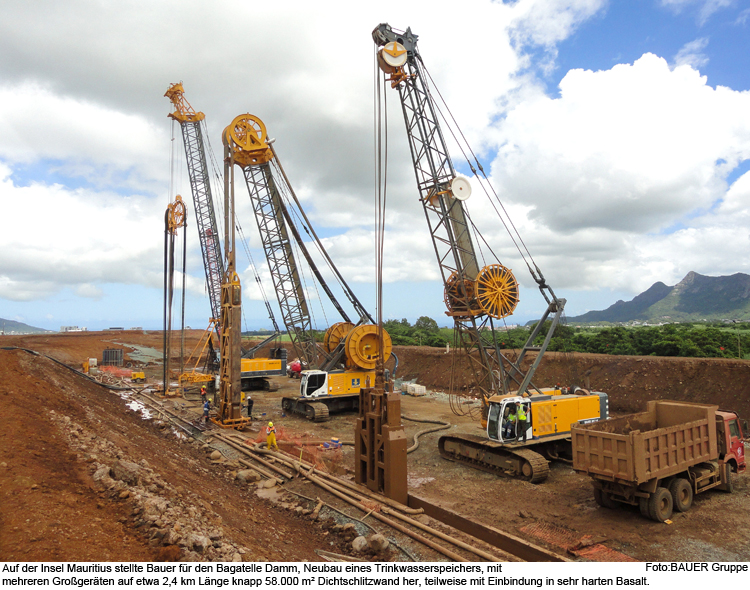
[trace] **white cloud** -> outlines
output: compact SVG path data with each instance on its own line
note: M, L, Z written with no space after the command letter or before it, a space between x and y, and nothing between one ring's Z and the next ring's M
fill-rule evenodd
M717 232L700 224L713 225L716 220L708 211L726 196L725 176L750 154L750 126L745 115L750 108L750 92L736 92L724 87L711 88L695 70L685 64L671 70L665 60L648 53L631 65L618 65L607 71L570 71L560 83L560 98L540 96L511 110L497 133L504 142L493 167L494 177L505 200L530 206L529 221L539 227L525 227L528 236L543 235L561 247L551 263L557 285L571 288L579 283L639 292L657 280L679 279L690 270L716 272L728 264L711 265L724 255ZM674 233L669 229L677 223L688 228ZM701 236L715 236L701 243ZM730 265L737 271L737 258Z
M117 111L96 103L54 93L49 87L31 82L22 82L15 85L0 85L0 104L4 105L0 113L0 158L10 165L39 163L45 161L57 172L68 177L81 177L87 182L98 185L111 185L116 182L121 187L154 189L154 178L166 177L165 158L161 151L166 144L165 137L142 115Z
M4 165L0 170L0 206L6 219L14 222L5 224L0 236L0 297L16 301L40 299L56 294L65 286L71 286L77 295L87 298L100 298L102 283L143 284L158 288L162 283L163 206L153 199L135 195L125 197L109 192L98 192L87 189L70 190L60 185L46 185L34 183L28 186L16 186L10 177L10 170Z
M710 205L721 196L723 175L750 155L749 125L740 123L750 95L723 88L712 89L693 69L683 65L670 71L666 61L648 53L631 65L619 65L605 72L573 70L560 82L561 98L540 97L511 111L501 126L500 135L505 140L493 169L503 193L511 200L534 206L531 216L562 232L588 227L601 227L614 230L657 231L676 217Z
M77 286L74 291L78 296L86 298L98 300L102 298L103 292L100 288L95 285L88 283L84 283Z
M694 6L698 7L698 21L701 26L715 13L721 9L731 6L735 0L661 0L661 4L679 13L686 9Z
M511 28L514 36L519 42L551 47L568 38L577 28L581 24L607 6L607 0L519 0L512 5L513 17L514 22Z
M374 276L373 58L372 29L380 22L415 29L424 61L469 141L478 151L497 152L492 177L523 238L551 284L559 288L641 290L657 280L678 279L689 270L704 271L719 260L721 232L737 231L747 199L745 176L727 190L726 175L750 155L747 117L749 94L709 86L695 69L706 64L707 37L687 43L674 58L672 70L664 59L651 54L602 72L572 70L562 79L558 98L546 96L534 74L554 67L558 44L608 8L607 0L466 0L458 10L454 2L384 2L354 7L339 0L253 4L227 0L206 11L201 3L95 3L87 0L23 2L11 0L3 4L0 31L0 203L6 217L18 220L0 236L0 299L33 302L65 292L88 303L108 299L110 284L162 289L163 216L169 184L169 102L162 96L170 82L184 81L187 99L207 116L208 137L221 160L219 133L237 114L250 111L265 121L291 182L316 228L327 228L325 243L346 279L370 284ZM439 279L434 252L417 196L397 93L389 89L389 201L384 280L425 284ZM533 286L523 263L487 203L473 196L468 209L493 249L525 286ZM189 204L188 289L204 294L204 276L196 229ZM704 19L726 5L724 0L663 0L671 10L697 9ZM240 182L236 193L243 226L253 248L260 246L246 191ZM174 190L191 201L182 148L175 142ZM247 296L257 299L252 273L242 272ZM272 298L265 261L258 254L259 271ZM20 177L42 170L31 183Z
M674 66L689 65L696 70L708 64L709 58L703 51L708 45L708 38L700 38L685 44L678 52L674 59Z

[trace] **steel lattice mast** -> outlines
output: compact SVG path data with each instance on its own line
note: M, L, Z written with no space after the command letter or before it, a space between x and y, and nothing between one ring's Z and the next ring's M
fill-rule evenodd
M417 36L408 29L404 32L396 32L388 24L381 24L372 32L373 39L379 48L378 64L390 77L391 86L398 89L418 188L444 285L447 315L453 317L456 338L470 360L477 385L485 399L500 391L507 392L513 381L521 393L532 387L531 380L564 309L565 300L556 297L541 275L532 274L548 304L548 308L527 341L516 361L512 362L501 353L494 330L493 319L510 315L518 300L518 287L510 271L498 264L480 268L471 237L471 227L462 203L470 195L470 185L456 175L438 119L438 112L427 84L427 75L417 48ZM552 315L552 325L542 346L532 344L549 315ZM537 358L529 370L523 371L519 365L528 351L539 351ZM491 301L504 300L503 309L491 309ZM491 335L491 342L483 341L482 334Z
M392 77L392 84L398 88L418 189L446 292L447 314L453 317L457 338L471 360L476 382L484 397L492 396L498 389L499 350L496 343L492 346L484 345L479 333L491 317L477 313L474 281L479 273L479 266L462 202L459 198L454 198L454 182L457 177L440 128L433 102L429 94L416 46L417 37L408 30L402 35L395 34L388 25L380 25L373 33L374 41L380 46L398 40L408 52L401 73Z
M243 170L245 177L273 284L277 294L283 322L295 348L309 367L319 367L318 348L316 344L310 315L292 245L284 219L285 206L281 199L270 170L270 164L267 162L258 166L244 166Z
M204 113L195 111L184 97L184 90L181 83L171 84L165 95L174 105L176 110L168 116L180 123L187 162L187 166L193 197L195 213L206 276L206 281L211 308L212 318L218 322L221 315L221 289L224 266L213 200L201 126L201 122L205 117Z
M243 170L262 243L284 322L296 351L309 367L328 370L336 366L344 354L344 338L329 346L325 341L323 348L316 343L312 322L299 267L293 247L294 242L317 281L343 320L340 325L344 335L355 325L341 305L325 280L301 236L280 191L292 195L302 217L307 220L290 186L276 155L267 138L265 125L259 118L249 114L237 116L225 132L225 141L232 147L234 160ZM308 222L308 229L359 317L356 321L357 326L372 319L338 271ZM275 179L272 163L279 168L279 179Z

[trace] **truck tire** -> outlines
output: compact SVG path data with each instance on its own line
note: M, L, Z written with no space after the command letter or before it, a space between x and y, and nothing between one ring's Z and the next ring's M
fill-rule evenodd
M734 484L732 476L732 469L731 464L727 463L725 466L725 475L726 483L724 487L724 491L728 493L733 493L734 489Z
M618 503L612 499L610 495L599 488L594 488L594 499L598 505L610 509L614 509L618 507Z
M650 518L649 507L649 497L639 497L639 507L641 515L646 518Z
M649 499L649 514L652 520L659 522L664 522L672 516L673 510L673 505L672 496L667 488L661 487L657 487L656 491L651 496Z
M692 506L693 498L693 490L689 480L682 478L674 478L669 485L669 491L672 497L673 503L673 509L679 512L685 512Z

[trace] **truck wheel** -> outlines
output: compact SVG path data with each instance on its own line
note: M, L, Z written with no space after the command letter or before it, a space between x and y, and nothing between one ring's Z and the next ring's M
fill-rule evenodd
M602 490L598 488L594 488L594 496L596 503L600 506L611 509L614 509L618 507L618 503L612 499L610 495Z
M669 491L672 497L674 510L681 512L685 512L691 507L693 499L693 489L688 480L683 478L674 478L669 485Z
M663 487L657 487L656 491L651 496L649 500L649 514L652 519L658 522L663 522L667 520L672 516L673 510L673 506L672 497L668 489Z
M725 466L725 475L726 483L723 489L728 493L733 493L734 489L734 483L732 477L732 467L728 462Z
M650 518L649 507L649 497L639 497L639 507L641 515L647 518Z

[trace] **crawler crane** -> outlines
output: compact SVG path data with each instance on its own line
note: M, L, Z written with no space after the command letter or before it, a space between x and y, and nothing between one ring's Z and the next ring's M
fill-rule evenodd
M238 116L224 132L224 142L231 150L233 160L243 171L285 326L295 349L310 370L302 371L299 398L284 397L281 404L285 410L300 414L314 421L326 421L330 413L358 409L360 388L374 382L374 369L381 352L385 363L390 358L392 347L390 337L384 333L382 347L373 320L343 279L312 229L297 201L268 138L265 125L258 117L247 114ZM316 342L300 268L293 249L295 244L321 287L343 319L327 330L322 347ZM352 321L328 286L301 237L282 193L293 198L306 223L306 230L314 236L315 244L344 291L358 317ZM272 164L278 171L275 176Z
M192 193L198 231L203 258L212 317L210 323L214 325L220 343L221 286L225 270L212 192L201 123L206 118L203 112L196 112L185 97L182 82L170 85L165 95L173 104L175 111L168 116L180 124ZM254 358L255 352L279 335L278 328L270 336L252 348L243 352L241 360L241 386L243 390L254 389L269 389L271 385L268 377L286 375L286 351L281 348L270 349L272 358ZM194 372L181 376L182 381L198 383L213 382L214 376ZM267 301L266 304L270 318L276 328L276 323Z
M417 36L408 29L403 32L394 30L387 24L381 24L371 33L378 50L378 64L390 86L398 90L419 192L444 285L447 315L453 318L455 337L471 363L476 383L482 397L482 420L488 436L448 435L439 438L441 456L484 470L537 483L546 479L549 469L547 458L556 458L570 452L570 424L579 420L599 420L607 417L608 405L606 393L580 395L578 388L538 389L532 379L563 312L566 300L556 297L531 257L518 249L548 306L516 359L512 360L501 352L495 331L494 321L511 315L518 303L519 289L512 271L498 262L480 268L471 233L479 234L464 205L471 193L470 181L456 173L440 124L441 110L431 91L428 74L417 47ZM518 443L504 435L503 418L516 403L521 404L528 416L526 442ZM520 366L526 354L534 350L538 354L527 371ZM548 318L551 325L541 346L534 344ZM514 243L524 243L511 233ZM476 174L473 163L468 164Z

